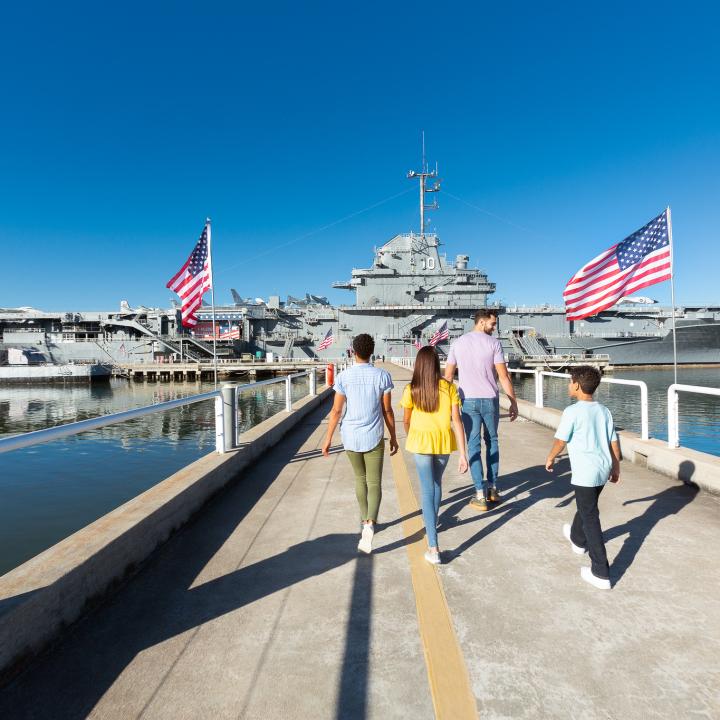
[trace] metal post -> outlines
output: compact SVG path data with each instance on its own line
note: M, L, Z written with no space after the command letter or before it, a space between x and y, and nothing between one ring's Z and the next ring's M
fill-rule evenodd
M286 399L285 406L286 412L292 412L292 380L289 374L285 379L285 391Z
M216 451L220 454L225 454L224 422L224 403L222 395L215 398L215 419L216 441Z
M224 383L221 388L224 411L223 419L224 451L238 448L237 437L238 430L237 421L237 385L229 383Z
M543 393L543 372L536 368L535 371L535 406L541 408L544 406Z
M668 447L674 449L679 447L679 405L677 389L675 383L669 386L667 393L668 401Z
M648 391L647 386L644 382L640 385L641 403L641 439L645 441L649 439L649 419L648 396Z
M316 369L312 368L309 372L309 396L315 396L316 394L317 379L316 374Z

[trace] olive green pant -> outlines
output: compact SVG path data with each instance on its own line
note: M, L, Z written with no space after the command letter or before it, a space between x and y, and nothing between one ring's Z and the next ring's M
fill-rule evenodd
M365 452L346 451L355 475L355 486L357 499L360 509L362 521L370 520L376 522L382 495L381 485L384 454L384 438L373 450Z

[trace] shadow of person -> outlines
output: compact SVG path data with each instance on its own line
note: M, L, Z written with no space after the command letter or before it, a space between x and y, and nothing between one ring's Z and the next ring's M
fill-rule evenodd
M567 497L569 493L572 500L572 493L567 481L569 477L569 463L566 457L557 462L555 471L552 475L546 471L544 465L534 466L502 477L503 497L501 504L485 512L477 514L473 511L473 516L458 520L458 515L467 505L467 495L457 495L447 501L449 506L439 515L441 529L456 528L489 519L491 521L455 548L444 553L445 562L450 562L485 537L502 526L510 520L541 501L554 499L558 500L557 507L567 504ZM469 496L474 492L474 488L470 488Z
M620 580L633 562L645 540L660 521L679 512L697 496L698 488L691 484L683 484L670 487L650 496L628 500L622 504L626 506L646 502L650 503L643 513L618 526L612 528L604 532L605 541L627 535L620 550L611 566L611 574L614 583ZM684 461L680 467L680 476L686 483L690 483L696 467L691 461Z

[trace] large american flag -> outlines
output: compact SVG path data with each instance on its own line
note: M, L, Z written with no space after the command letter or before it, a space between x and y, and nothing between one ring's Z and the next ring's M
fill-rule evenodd
M212 276L210 254L210 226L206 224L196 245L186 262L166 285L166 286L181 297L181 309L182 325L186 327L194 327L198 321L196 311L202 306L202 295L212 287L211 282Z
M449 339L449 331L447 326L447 322L444 321L442 324L435 332L432 336L429 341L429 345L434 346L445 340Z
M616 304L619 299L647 286L672 278L670 212L669 208L644 226L585 265L568 282L563 293L567 320L579 320L596 314Z
M324 338L320 343L317 348L318 352L323 350L326 349L332 345L334 341L334 337L332 327L328 331Z

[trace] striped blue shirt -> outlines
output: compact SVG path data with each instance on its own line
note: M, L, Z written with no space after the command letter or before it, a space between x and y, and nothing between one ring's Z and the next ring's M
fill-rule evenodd
M386 371L375 367L367 363L358 363L338 374L333 390L346 397L346 411L341 423L341 435L345 449L357 452L367 452L375 448L383 437L382 399L384 394L390 392L394 386L390 374Z

